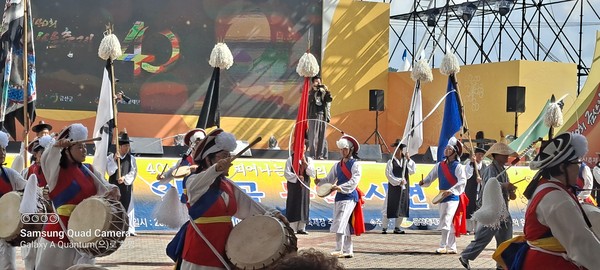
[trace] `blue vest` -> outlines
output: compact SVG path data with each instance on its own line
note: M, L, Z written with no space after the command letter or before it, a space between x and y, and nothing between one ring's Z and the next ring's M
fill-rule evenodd
M358 193L355 188L351 193L347 194L341 193L342 192L337 192L335 197L335 201L350 200L354 200L352 201L358 202ZM343 184L349 181L350 179L346 177L342 171L341 166L342 161L336 164L337 173L336 176L338 180L337 183L338 186ZM345 163L346 167L350 172L353 165L356 161L355 159L351 159Z
M442 162L441 162L437 164L438 168L439 188L439 190L447 190L451 188L454 184L451 184L451 183L444 173L443 169L442 168ZM458 160L453 160L448 166L449 170L452 175L454 175L456 169L459 164ZM452 194L441 201L444 202L453 201L457 201L459 200L459 196Z

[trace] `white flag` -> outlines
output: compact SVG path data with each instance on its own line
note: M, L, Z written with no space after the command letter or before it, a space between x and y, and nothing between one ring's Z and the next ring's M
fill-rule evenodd
M418 82L413 93L411 105L408 116L403 136L403 144L407 145L407 150L410 155L418 154L417 153L423 142L423 128L421 122L423 117L422 114L422 104L421 91ZM412 134L408 135L411 131L412 129Z
M108 148L110 144L109 139L109 128L110 130L109 122L113 117L113 108L112 83L111 77L109 73L110 67L108 60L104 72L102 84L99 99L94 131L94 137L101 137L101 140L95 142L95 151L93 165L94 169L104 176L106 171Z
M399 71L410 71L411 69L411 64L408 58L408 53L406 49L405 49L402 56L403 66L401 70Z

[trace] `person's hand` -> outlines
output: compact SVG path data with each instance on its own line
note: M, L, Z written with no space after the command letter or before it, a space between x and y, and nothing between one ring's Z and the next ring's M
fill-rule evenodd
M122 176L118 179L117 183L118 181L118 184L123 184L124 182L124 177Z
M481 177L477 177L476 180L478 184L481 184L482 180L482 178Z
M509 192L509 199L512 200L516 200L517 196L516 197L516 192L513 190Z
M195 172L197 170L198 166L199 165L191 165L190 167L190 171L193 172Z
M452 192L449 190L447 190L443 192L443 195L444 197L452 195Z
M341 187L337 186L338 185L333 185L331 188L332 192L335 191L341 191Z
M157 174L156 179L157 180L161 180L165 178L166 177L162 174Z
M284 224L288 226L290 225L288 220L284 215L279 212L278 212L274 214L274 217L278 219L284 223Z
M422 180L420 181L419 182L419 186L423 186L424 185L424 181Z
M114 156L115 161L116 161L121 157L119 151L116 151L115 155Z
M314 182L317 186L319 184L321 180L319 178L315 178L314 181Z
M297 177L302 181L304 181L304 177L305 176L301 175Z
M113 186L104 196L109 199L115 200L119 200L121 196L119 188L115 186Z
M215 168L217 172L227 172L232 165L232 157L227 158L223 159L222 159L217 162Z

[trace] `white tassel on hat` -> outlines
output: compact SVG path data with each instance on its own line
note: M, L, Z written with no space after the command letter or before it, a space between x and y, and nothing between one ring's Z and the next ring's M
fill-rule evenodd
M482 202L482 207L472 214L472 218L486 227L499 228L502 221L508 218L509 214L503 198L501 186L496 177L488 179L484 187Z
M319 66L317 61L315 57L310 53L304 53L304 54L300 59L298 64L296 70L299 75L303 77L312 77L316 76L319 72Z
M8 145L9 137L8 139L8 134L4 132L0 131L0 147L4 148L5 150Z
M112 34L108 34L104 36L104 37L101 41L98 51L98 55L101 59L106 60L110 58L112 60L116 59L122 55L122 51L120 43L116 35Z
M11 168L19 172L23 171L25 168L24 155L25 149L25 145L23 141L21 144L19 155L16 156L11 165Z
M19 210L23 214L28 214L37 213L38 207L40 207L39 203L39 199L42 195L42 190L38 186L38 180L36 174L31 174L28 180L24 190Z
M210 66L222 69L229 69L233 65L234 61L233 56L230 50L226 44L222 42L216 43L212 50L209 61Z
M69 131L69 138L73 141L77 141L84 140L88 138L88 129L80 123L76 123L71 125Z
M552 127L557 128L563 125L563 118L562 111L558 102L551 102L549 105L544 117L544 122L547 127Z
M44 135L38 139L39 145L45 149L52 143L53 143L54 139L53 137L48 135Z
M420 81L426 83L430 82L434 79L433 78L432 72L428 62L424 59L419 59L415 64L411 73L411 78L415 81Z
M441 63L440 68L440 73L447 76L453 74L460 72L460 65L457 57L447 48L447 52L444 56Z
M170 228L177 229L181 227L184 223L188 221L188 214L186 205L181 202L176 188L171 187L166 193L163 197L161 202L159 202L153 212L153 215L156 219L158 223L163 224Z

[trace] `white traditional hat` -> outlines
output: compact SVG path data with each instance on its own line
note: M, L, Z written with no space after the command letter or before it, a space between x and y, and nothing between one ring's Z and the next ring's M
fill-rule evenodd
M447 145L453 148L459 158L462 154L463 148L462 143L455 138L456 137L451 137L449 140Z
M0 147L4 148L5 150L8 145L8 140L9 142L8 135L8 134L4 132L0 131Z
M205 130L200 128L195 128L197 129L193 129L187 132L184 137L184 141L185 145L190 146L191 146L192 143L199 139L202 140L206 137L206 133Z
M88 129L80 123L76 123L69 126L68 126L61 131L58 136L58 139L70 139L71 141L75 141L84 140L88 138Z
M353 154L357 154L358 153L360 149L360 145L357 140L353 137L349 135L343 135L336 143L336 144L339 149L342 149L346 148L351 149Z
M586 138L580 134L572 133L562 133L551 140L542 146L537 156L531 161L530 166L531 169L543 169L550 168L565 162L579 159L587 153L588 149L588 143Z
M204 159L210 154L219 152L220 151L226 151L231 152L235 150L237 146L236 138L233 134L226 132L219 128L212 131L207 135L205 139L195 146L195 150L193 156L195 161L199 161Z
M498 143L493 144L490 148L485 154L485 156L488 156L494 154L504 155L511 156L517 156L518 154L517 152L513 150L510 146L505 143L500 142L496 142Z

